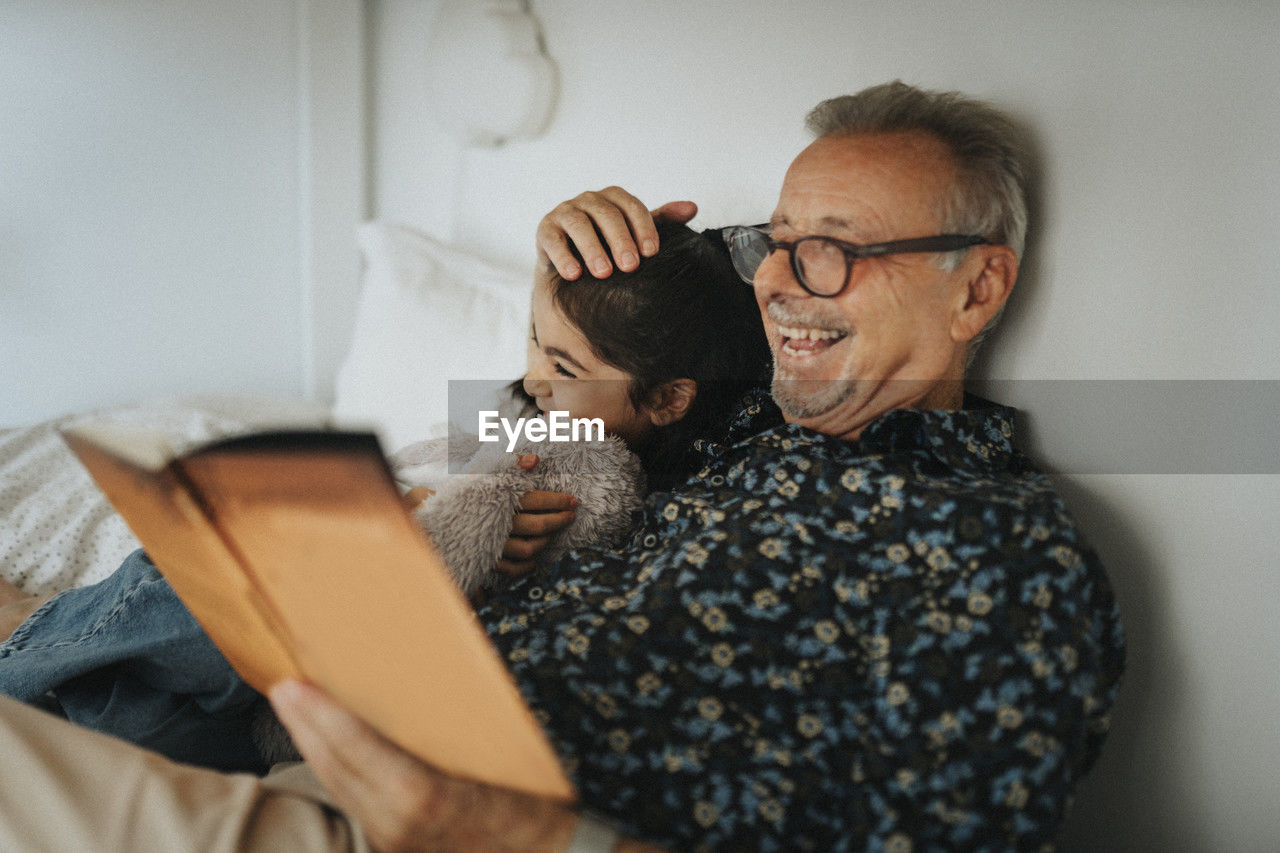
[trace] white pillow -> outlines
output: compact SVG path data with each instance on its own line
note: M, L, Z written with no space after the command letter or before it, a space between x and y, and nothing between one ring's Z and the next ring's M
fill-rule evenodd
M362 290L352 344L336 378L334 419L344 426L374 426L381 434L388 452L441 432L441 425L447 421L449 380L514 380L524 373L532 273L499 266L406 227L372 221L359 229L359 241L364 259Z

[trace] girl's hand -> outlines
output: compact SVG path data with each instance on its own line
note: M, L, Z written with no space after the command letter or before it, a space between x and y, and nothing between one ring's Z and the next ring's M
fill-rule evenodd
M407 492L402 496L402 500L406 508L411 511L416 510L420 504L428 498L434 495L434 491L428 488L422 487L414 487Z
M531 491L522 496L519 509L514 518L511 534L504 545L501 558L497 563L497 571L513 576L524 574L533 568L536 558L545 548L551 536L568 526L576 517L577 500L568 494L545 491Z
M553 268L566 280L577 280L583 271L571 249L573 245L595 278L607 278L613 271L612 257L622 271L635 270L641 256L650 257L658 251L658 239L654 224L655 219L685 223L696 215L697 207L692 201L670 202L650 212L635 196L615 185L596 192L585 192L559 205L542 218L537 228L536 237L540 267ZM599 241L602 235L607 248Z
M497 570L503 574L518 576L532 569L537 557L545 548L551 536L568 526L576 517L577 499L565 493L536 490L523 495L514 519L510 536L504 544L501 557L497 563ZM537 455L521 455L518 464L527 470L536 465Z

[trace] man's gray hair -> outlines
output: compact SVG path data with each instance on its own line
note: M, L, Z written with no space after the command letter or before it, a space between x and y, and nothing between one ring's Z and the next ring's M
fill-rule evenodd
M1010 247L1021 258L1028 223L1026 192L1031 156L1023 134L1013 121L994 107L956 92L923 91L898 80L820 102L807 116L806 127L816 136L870 133L920 132L936 138L949 149L957 168L957 177L938 214L942 233L977 234ZM970 359L981 341L1000 318L998 313L969 345ZM963 255L950 252L940 257L940 267L955 269Z
M1029 156L1017 126L1006 116L989 105L955 92L930 92L896 81L823 101L807 115L806 126L818 137L836 134L915 132L927 133L942 142L952 154L959 174L939 216L944 233L975 233L1012 248L1020 257L1024 246L1027 221L1026 188Z

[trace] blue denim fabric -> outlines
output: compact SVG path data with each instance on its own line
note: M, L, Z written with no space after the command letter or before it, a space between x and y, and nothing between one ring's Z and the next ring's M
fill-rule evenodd
M266 767L252 740L251 726L265 700L235 672L143 552L137 550L109 578L93 586L61 592L36 611L0 647L0 692L32 704L41 704L51 691L64 715L73 722L142 745L178 761L225 770L263 772Z

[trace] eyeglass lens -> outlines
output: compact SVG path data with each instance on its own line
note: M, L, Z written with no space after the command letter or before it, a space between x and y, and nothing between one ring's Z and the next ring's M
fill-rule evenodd
M838 245L820 238L805 238L795 244L795 262L805 285L818 293L832 293L842 289L847 271L847 261L844 253ZM768 234L753 228L741 228L733 233L729 241L730 253L736 270L746 283L752 283L759 268L770 253Z
M803 282L814 292L824 294L837 292L843 288L848 267L845 254L840 247L821 238L809 238L797 241L794 250L795 263Z
M746 283L751 284L758 269L768 255L767 236L757 230L749 228L740 228L733 232L729 244L731 259L738 274Z

